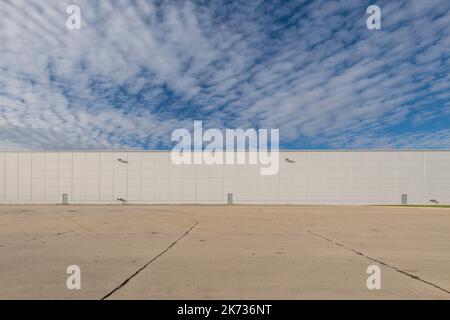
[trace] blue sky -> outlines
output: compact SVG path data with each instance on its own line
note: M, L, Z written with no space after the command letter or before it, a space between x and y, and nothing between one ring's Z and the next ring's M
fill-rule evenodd
M378 148L450 148L450 0L365 1L361 0L273 1L106 1L0 0L0 149L108 149L121 148L167 149L171 147L170 133L177 128L192 128L193 120L202 120L205 128L274 128L280 130L280 147L292 149ZM382 30L366 29L366 7L375 3L382 9ZM79 5L82 13L82 30L68 30L65 25L67 17L66 9L69 4Z

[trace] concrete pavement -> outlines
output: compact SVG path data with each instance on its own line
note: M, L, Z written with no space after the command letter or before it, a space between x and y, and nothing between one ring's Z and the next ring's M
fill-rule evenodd
M0 299L262 299L450 299L450 209L359 206L163 206L102 206L74 205L28 206L0 206ZM67 290L66 285L66 267L77 264L81 269L81 290ZM378 265L381 269L382 290L368 290L366 285L368 265Z

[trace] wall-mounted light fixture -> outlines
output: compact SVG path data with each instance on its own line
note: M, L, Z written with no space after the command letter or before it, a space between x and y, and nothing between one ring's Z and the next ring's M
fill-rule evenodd
M117 200L122 202L122 205L125 205L128 201L126 199L122 198L118 198Z

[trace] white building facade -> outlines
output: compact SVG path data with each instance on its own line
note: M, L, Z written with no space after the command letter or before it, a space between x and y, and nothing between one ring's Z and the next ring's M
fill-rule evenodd
M178 165L172 164L170 151L96 151L0 152L0 204L62 204L65 197L70 204L120 204L123 200L130 204L227 204L230 193L235 204L401 204L405 201L409 204L450 204L450 151L374 151L280 151L279 170L276 175L265 176L260 174L261 165L237 164L210 165L204 164Z

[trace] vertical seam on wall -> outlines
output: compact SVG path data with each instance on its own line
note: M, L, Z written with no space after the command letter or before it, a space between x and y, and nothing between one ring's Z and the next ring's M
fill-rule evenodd
M6 152L3 152L4 157L2 158L4 159L3 164L4 165L3 172L4 176L2 177L4 177L3 182L4 187L3 192L3 200L6 201Z
M209 201L213 200L211 198L211 165L207 166L209 167L209 170L208 175L209 173L208 179L209 177L208 181L209 185L208 186L208 199Z
M307 180L306 189L306 202L310 201L309 200L309 196L310 180L309 173L311 172L310 167L310 154L308 151L307 156L307 169L308 167L307 173L307 177L306 182Z
M33 154L34 153L30 152L30 162L31 178L30 184L31 186L31 201L33 201Z
M127 151L126 155L126 159L127 163L125 163L126 165L126 195L125 200L128 200L129 196L129 191L128 193L129 185L129 154Z
M142 168L142 153L139 153L140 157L139 156L140 166L139 174L140 180L140 186L139 190L141 191L139 193L140 197L139 195L139 200L142 201L142 173L143 175Z
M71 199L72 201L74 197L73 196L73 171L74 173L73 168L73 152L71 152Z
M86 198L87 194L86 188L87 186L87 152L83 153L85 154L84 165L84 201L86 201L87 197Z
M194 179L195 183L195 202L197 202L197 164L194 163L195 173L195 181ZM194 156L195 158L195 155Z
M16 196L16 200L18 203L19 197L19 170L20 166L19 168L20 156L20 152L18 152L17 155L18 155L17 158L17 172L16 179L17 177L16 190L17 188Z
M166 199L163 201L170 201L171 194L170 190L171 190L170 186L171 174L170 165L169 167L168 159L166 159L165 162L166 162L167 174L167 179L166 184L167 188Z
M382 202L384 201L384 195L382 189L382 178L379 178L377 182L378 182L377 188L378 190L378 194L377 201ZM381 177L382 175L382 162L381 157L383 156L379 154L378 163L379 169L379 173L378 177Z
M101 170L100 169L100 152L98 152L98 201L100 201L100 194L101 190L100 185L101 180L100 177Z
M353 185L353 173L354 175L353 168L353 162L352 160L348 161L350 162L350 168L351 176L350 174L351 184L351 189L350 193L351 201L353 201L354 194Z
M426 182L426 154L427 153L423 152L423 200L424 198L424 201L427 196L426 191L427 193L427 186L426 188L427 183Z
M58 201L61 200L62 203L62 195L61 198L60 200L60 196L60 152L58 152L58 168L57 172L58 172L57 176L58 182L58 194L57 192Z
M395 198L397 198L398 194L398 183L397 179L398 173L398 156L396 153L395 158ZM401 200L402 202L404 201L402 200Z
M227 193L229 192L225 192L225 176L224 169L225 165L226 164L222 163L222 193L224 198L226 193L226 203L228 203L228 195ZM222 157L223 160L221 161L225 162L224 159L225 159L225 155L223 152Z
M278 187L278 192L277 199L280 199L282 193L281 192L281 174L277 173ZM274 150L270 150L270 156L272 160L273 154L274 156L273 151ZM253 192L252 197L254 201L255 197ZM278 170L280 169L280 165L278 165L279 169ZM260 173L262 172L260 171L259 171ZM284 201L286 201L285 199ZM287 201L289 201L288 199ZM279 163L279 160L278 161Z
M152 165L151 167L152 169L152 178L153 182L152 180L153 188L153 198L152 200L155 204L155 193L156 195L155 191L156 187L155 180L155 162L153 157L153 159L150 157Z
M182 161L181 166L181 200L183 203L184 199L184 164Z
M111 201L115 202L114 201L115 187L115 160L114 162L115 157L115 153L112 153L112 196Z
M47 169L46 171L47 167L46 168L47 160L47 152L44 152L44 203L47 199L47 194L46 190L47 182L46 184L47 174Z
M239 173L240 169L239 168L239 164L237 162L237 153L235 152L233 156L233 157L236 156L236 176L237 176L236 183L236 195L242 202L242 198L240 197L239 190L240 181L239 177ZM233 158L233 166L234 164L234 160L235 158ZM233 200L234 202L234 199Z

